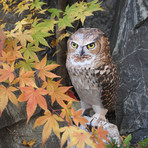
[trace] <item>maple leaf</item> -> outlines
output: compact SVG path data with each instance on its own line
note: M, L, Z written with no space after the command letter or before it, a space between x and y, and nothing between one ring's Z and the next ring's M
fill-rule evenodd
M59 104L60 105L66 109L67 107L67 105L63 102L66 101L68 102L73 101L78 101L72 98L67 95L66 96L66 92L72 87L63 87L59 86L62 84L60 84L61 80L60 80L56 82L49 79L48 78L47 82L44 82L42 87L47 89L49 92L50 97L51 95L51 102L53 106L53 104L56 100Z
M24 54L24 58L27 59L31 58L32 59L35 61L39 62L39 60L35 52L41 51L42 50L46 50L32 45L32 43L29 44L28 44L26 48L21 49L20 52Z
M60 84L61 80L57 81L58 82L51 80L53 79L47 78L47 81L44 81L42 87L42 88L46 88L47 86L47 90L50 92L54 91L54 88L62 85Z
M58 24L59 30L65 29L67 27L73 27L71 23L72 23L73 19L69 18L67 17L69 16L65 16L62 18L60 18Z
M49 30L53 31L54 29L54 27L57 22L56 20L55 22L55 20L51 18L50 20L45 20L42 22L41 22L34 26L35 28L35 32L39 32L41 30L46 29L47 31L51 31ZM49 33L49 35L50 35L50 34ZM52 35L52 34L51 33L51 35Z
M56 46L59 42L60 41L64 39L64 38L69 36L71 34L67 33L63 33L65 34L61 34L60 37L55 40L52 40L51 45L52 43L52 47Z
M53 90L50 91L49 89L49 95L51 96L51 100L52 106L55 101L55 99L58 103L60 105L65 108L66 108L66 105L64 101L68 101L66 102L73 101L78 101L74 99L65 94L68 90L68 89L72 87L59 87L55 85ZM48 91L48 88L47 89Z
M20 32L21 32L24 25L29 24L31 23L29 22L25 19L24 19L20 21L19 20L16 24L15 22L16 27L12 30L14 32L18 30Z
M6 41L6 46L4 50L4 51L9 52L7 51L11 51L15 49L15 47L17 47L19 40L15 38L15 39L9 36L9 37ZM7 34L7 36L8 36L8 35Z
M102 130L102 126L100 126L100 128L99 126L97 130L94 126L92 129L92 135L91 139L92 139L95 144L96 142L96 148L106 148L105 143L104 144L103 139L107 141L107 142L111 142L107 139L106 135L108 134L108 131Z
M71 109L71 113L73 117L73 120L77 127L79 124L79 123L86 127L86 124L84 123L88 123L88 120L80 115L82 115L82 110L79 110L75 112L75 111L72 107Z
M72 103L73 102L69 102L66 106L66 108L63 108L61 111L60 117L62 117L64 119L65 118L67 122L71 125L72 125L71 114L71 110L70 110Z
M74 3L74 4L70 6L68 5L67 5L64 13L65 17L66 15L71 18L73 18L77 15L78 9L78 5L79 7L78 3ZM76 13L73 13L74 12Z
M8 79L11 83L13 81L15 77L13 73L14 71L14 62L10 67L8 64L4 63L2 63L3 69L0 69L0 82L3 82Z
M24 85L30 86L32 86L36 88L38 87L36 85L35 82L34 78L33 80L35 71L29 71L25 72L24 69L24 67L20 72L19 77L14 80L12 84L18 83L19 81L19 86L22 87L26 86Z
M11 0L7 1L0 1L1 4L2 2L3 6L2 8L6 14L11 11L13 10L9 7L15 2L11 2L13 1Z
M110 142L106 137L106 136L108 133L108 131L102 130L102 126L101 125L98 129L99 138L102 138L108 142Z
M19 61L15 66L15 68L20 68L21 71L24 67L25 72L30 71L32 71L32 68L35 68L34 60L32 59L26 59L28 60Z
M28 3L25 2L27 1L23 1L19 3L15 9L15 13L19 13L19 15L25 10L29 9L30 4Z
M1 93L0 98L0 117L2 113L8 103L8 99L9 100L18 107L19 107L19 105L15 95L13 92L19 90L15 88L10 86L9 88L8 86L8 88L3 85L0 85L0 95Z
M35 9L34 8L38 9L42 9L41 6L47 4L43 2L40 2L40 0L35 0L31 5L31 9Z
M88 3L87 4L87 11L91 11L92 12L100 10L100 11L104 11L103 7L102 9L101 6L102 2L98 3L98 0L94 0Z
M46 10L51 13L51 18L59 17L57 18L59 18L60 13L64 12L63 11L59 9L53 8L48 9Z
M40 61L42 62L38 63L36 61L35 66L35 68L39 71L38 76L39 77L44 81L46 80L45 77L54 78L59 77L61 76L54 75L56 74L49 72L59 66L58 64L51 64L46 66L47 60L47 55Z
M90 133L85 131L81 129L80 129L76 132L74 132L70 138L70 142L67 147L68 148L72 147L72 146L76 145L77 148L85 148L85 144L87 144L87 145L92 147L93 148L96 146L94 144L91 140L91 134Z
M1 63L2 62L6 62L11 65L13 64L11 63L14 63L17 58L13 55L11 51L7 52L7 53L3 51L2 52L2 56L0 58Z
M27 41L31 42L35 42L34 41L28 30L23 31L25 32L20 32L14 33L14 35L13 36L17 38L20 42L23 47L27 47L26 46Z
M29 141L28 142L24 139L22 143L23 146L27 146L31 147L35 144L35 140L33 139Z
M13 38L9 39L6 43L6 45L7 45L5 49L4 50L6 51L2 51L3 53L2 52L2 57L0 57L3 62L6 61L10 64L16 60L17 59L22 58L23 60L23 57L21 53L20 54L20 50L22 46L18 46L18 42L20 42L16 39L11 39Z
M39 88L35 89L31 86L27 87L20 87L20 90L24 92L19 96L18 101L22 102L27 101L27 108L26 106L27 116L28 117L27 120L28 123L30 119L34 112L35 112L37 105L38 104L42 109L47 110L47 103L44 97L42 96L48 94L48 91L42 88Z
M72 135L73 133L78 131L79 130L78 127L72 126L65 126L61 128L60 127L60 132L63 133L61 139L61 144L60 148L62 148L66 141L71 137L72 137Z
M55 114L51 114L51 113L48 109L44 114L44 116L39 117L35 122L34 126L32 127L35 128L38 126L42 126L41 125L45 124L43 128L42 137L42 147L43 147L45 143L51 134L52 130L59 139L60 137L60 130L59 125L57 121L63 121L63 119L59 117Z
M49 37L49 36L53 35L53 34L45 32L37 31L34 32L36 33L32 33L32 36L35 41L36 46L40 45L38 44L40 43L48 47L49 47L49 46L46 40L45 41L45 37Z

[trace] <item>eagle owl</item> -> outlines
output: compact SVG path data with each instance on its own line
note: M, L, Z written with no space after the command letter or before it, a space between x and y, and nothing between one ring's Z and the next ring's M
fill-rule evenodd
M109 42L107 38L103 32L96 28L81 28L69 37L67 44L68 48L68 53L67 58L66 65L70 78L75 89L80 98L81 102L81 109L84 111L91 108L94 110L95 114L93 115L93 119L95 119L97 123L101 120L106 120L105 116L108 110L113 110L115 109L115 105L118 86L118 82L119 80L117 70L112 60L110 52Z

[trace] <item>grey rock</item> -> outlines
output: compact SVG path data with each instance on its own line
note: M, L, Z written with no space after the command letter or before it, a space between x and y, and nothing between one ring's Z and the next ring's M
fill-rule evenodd
M132 133L133 137L132 143L135 143L141 140L143 140L148 133L148 86L148 45L148 1L140 0L126 0L123 2L119 2L118 12L119 14L115 20L115 24L117 27L112 30L112 34L116 34L111 40L112 47L114 60L115 60L118 67L120 78L119 96L118 97L116 108L117 124L120 129L120 134L127 134Z
M112 25L114 17L117 1L118 0L106 0L101 2L103 3L101 4L104 10L105 11L98 11L93 13L94 15L87 17L86 21L85 19L84 27L97 28L98 28L104 32L107 36L108 37L110 38L112 27ZM91 0L87 0L87 2L93 1Z
M21 103L20 106L21 109L18 108L10 102L9 102L2 114L2 116L0 118L0 129L4 128L5 127L10 126L22 120L23 120L27 119L26 108L26 103ZM38 106L34 114L34 115L39 113L41 110Z
M97 125L97 127L96 126L94 127L98 128L101 126L103 131L104 130L109 132L108 133L106 136L107 139L111 141L114 140L115 140L115 141L119 147L120 146L122 145L122 141L118 130L117 126L106 121L100 121ZM85 118L90 122L86 123L89 124L93 127L94 126L92 120L92 118L87 116L84 116L84 118ZM87 131L88 132L89 132L88 129L89 128L87 128L82 125L81 124L80 129ZM106 140L102 139L105 144L109 144ZM85 148L93 148L91 147L86 144ZM76 148L76 146L72 146L71 148ZM68 145L70 141L70 138L67 143Z
M43 126L38 127L34 129L32 129L35 121L40 115L41 114L38 114L30 120L28 124L27 125L26 120L23 120L11 126L0 129L0 148L6 148L4 147L11 148L26 148L29 146L23 146L22 142L25 140L28 142L33 139L34 141L35 139L35 145L34 143L33 148L41 148L42 146L42 136ZM44 148L59 148L60 146L60 140L53 134L52 134L47 141L44 146Z

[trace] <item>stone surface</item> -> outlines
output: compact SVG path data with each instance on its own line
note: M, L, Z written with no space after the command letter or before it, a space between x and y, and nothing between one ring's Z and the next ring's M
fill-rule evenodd
M144 139L148 134L148 34L148 0L126 0L124 2L119 0L118 7L118 13L115 18L114 29L112 30L112 34L111 43L113 51L113 57L117 64L119 70L120 80L119 94L117 102L116 114L117 118L117 124L120 129L120 134L125 134L132 133L133 137L132 142L135 143L139 141Z
M5 127L10 126L22 120L23 120L27 119L26 108L26 103L21 103L20 106L21 109L18 108L10 102L9 102L2 114L2 116L0 118L0 129L4 128ZM40 112L42 110L38 107L37 106L36 113L35 111L34 115Z
M92 13L95 15L90 16L87 18L86 19L84 23L84 27L97 28L98 28L104 32L107 36L109 39L111 35L112 26L114 19L115 12L117 3L118 0L103 0L101 6L103 7L104 11L99 11ZM91 0L87 0L87 2L93 1Z
M108 131L108 133L106 137L111 141L111 139L115 140L119 147L120 145L121 147L122 142L119 132L117 126L113 124L106 121L100 121L97 126L98 127L102 126L102 129L106 131ZM83 116L89 121L89 124L90 122L92 127L93 125L92 118L87 116ZM80 128L84 129L84 126L80 126ZM107 144L109 143L107 141L103 141Z
M43 127L41 126L34 129L32 129L35 121L40 115L41 114L38 114L30 120L28 124L27 125L26 120L23 120L15 124L8 127L6 127L2 129L0 129L0 148L28 148L28 146L23 146L22 144L23 140L26 140L27 142L33 139L35 140L35 145L34 143L33 148L41 148L42 146L42 133ZM59 148L60 146L60 142L58 138L53 134L52 134L45 144L44 147L45 148Z
M108 122L102 121L100 121L97 126L98 127L100 127L101 125L102 129L103 130L108 131L108 132L107 136L106 136L108 140L113 141L111 140L115 140L119 147L120 146L122 145L122 141L118 130L117 126ZM89 122L90 123L91 123L92 128L93 126L93 125L91 117L85 116L84 116ZM88 131L88 129L82 125L81 124L80 129L82 129L86 131ZM90 146L86 145L85 148L91 148ZM103 140L105 144L108 144L108 142L104 140ZM73 148L77 148L74 146L70 147ZM70 142L69 140L68 143Z

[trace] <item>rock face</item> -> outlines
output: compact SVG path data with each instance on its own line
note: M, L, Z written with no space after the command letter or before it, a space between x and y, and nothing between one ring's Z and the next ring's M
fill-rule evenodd
M117 124L120 129L120 134L132 133L134 138L133 139L133 143L143 139L148 135L148 0L127 0L123 1L118 1L118 10L116 14L114 27L112 33L111 41L113 52L113 56L117 64L119 70L120 80L119 94L117 102L116 114L117 118Z
M105 0L104 2L103 0L101 6L103 7L104 11L98 11L93 13L95 14L89 17L85 20L84 27L97 28L98 28L104 32L108 37L109 38L110 38L111 32L113 26L112 26L114 19L115 12L117 3L118 0ZM91 0L87 0L87 2L93 1Z
M98 129L101 125L102 129L103 130L108 131L108 134L106 135L107 139L111 141L114 140L115 140L115 141L119 147L120 146L122 145L122 141L117 127L116 125L112 124L107 121L100 121L97 126ZM93 125L92 118L87 116L83 116L90 122L87 123L92 123L90 125L94 127L97 127ZM81 125L80 128L84 129L85 130L86 130L84 126ZM108 142L104 140L103 140L105 144L108 144ZM89 148L91 147L87 147L85 148Z
M12 125L8 127L6 127L2 129L0 129L0 148L25 148L30 147L26 145L26 146L23 145L23 141L26 140L28 142L32 140L35 140L35 142L33 146L33 148L41 148L42 146L42 135L43 127L41 126L34 129L31 128L33 127L35 120L42 114L38 114L32 118L31 119L27 125L25 119L23 122L23 120ZM53 134L52 134L45 144L44 147L45 148L58 148L60 144L60 142L58 138Z
M104 137L108 137L106 138L111 141L114 140L117 144L119 148L122 144L122 142L117 126L106 121L101 121L96 125L98 126L94 126L92 120L92 118L87 116L84 116L84 118L86 118L89 122L86 124L90 126L91 124L91 127L99 128L101 125L102 129L103 130L108 131L108 134ZM82 129L88 132L88 126L86 129L86 127L82 125L81 124L80 129ZM103 141L106 145L109 144L106 140L102 139ZM93 148L91 147L90 146L86 144L85 147L86 148ZM69 144L70 140L68 140L67 142L67 146ZM72 146L71 148L76 148L76 146Z

